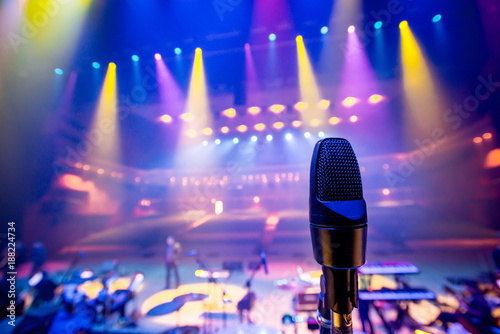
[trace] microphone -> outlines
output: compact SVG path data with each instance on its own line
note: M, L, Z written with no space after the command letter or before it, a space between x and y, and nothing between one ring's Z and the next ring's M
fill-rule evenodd
M265 274L268 275L268 270L266 258L264 250L261 250L260 254L261 258L262 266L263 264Z
M310 229L314 255L315 259L322 267L323 274L321 280L320 304L318 308L318 321L322 327L322 333L352 333L352 322L351 313L354 307L358 307L357 269L365 263L367 227L367 219L366 204L363 198L361 176L357 160L351 145L347 140L340 138L326 138L319 141L315 146L312 158L310 174L310 187L309 210Z

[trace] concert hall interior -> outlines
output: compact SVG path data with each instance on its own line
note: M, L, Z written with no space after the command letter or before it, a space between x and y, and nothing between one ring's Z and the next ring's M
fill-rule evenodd
M353 333L500 333L500 0L210 0L0 0L0 90L1 228L0 333L237 333L327 333L318 310L323 270L355 273L360 304L351 312ZM309 200L315 185L315 144L328 138L345 138L355 152L354 174L362 177L362 197L330 200L328 208L344 220L339 226L317 224ZM311 238L315 229L346 236L358 200L366 201L366 264L343 267L327 266L318 259L318 247L339 255L344 241ZM351 180L326 179L331 192L342 191ZM339 170L346 168L343 156L325 158ZM351 254L361 254L365 249L353 240Z

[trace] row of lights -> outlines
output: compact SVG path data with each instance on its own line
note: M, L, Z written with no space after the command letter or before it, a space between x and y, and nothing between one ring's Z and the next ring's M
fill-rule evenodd
M381 29L383 25L383 21L377 21L372 25L376 30ZM436 23L442 20L442 14L437 14L432 18L432 22ZM182 55L182 48L176 47L173 51L176 56ZM328 33L329 29L327 26L323 26L319 31L324 35ZM274 41L277 39L277 35L275 33L271 33L268 37L269 41ZM354 25L350 25L347 29L348 33L352 33L356 30ZM54 70L57 75L61 75L65 72L61 68L57 68ZM138 55L132 55L131 57L132 61L137 62L141 59ZM405 20L400 23L400 28L408 27L408 22ZM98 69L102 66L97 62L92 63L93 68ZM158 60L162 59L161 54L157 53L153 56ZM197 47L196 52L201 54L201 49Z
M290 133L288 133L284 135L284 139L288 141L290 141L293 139L293 135ZM269 142L273 140L274 139L273 135L270 134L266 135L265 140ZM325 137L325 133L323 131L319 131L317 134L318 139L319 138L323 138ZM307 139L314 135L309 132L306 132L302 135ZM216 145L220 145L222 142L222 140L218 138L216 139L212 142ZM237 144L241 141L240 140L237 136L232 139L233 144ZM249 138L253 142L257 142L259 138L255 135L254 135ZM210 142L206 140L202 142L203 147L204 146L208 146Z
M479 144L483 142L483 141L490 140L492 137L492 133L487 132L488 133L484 133L482 136L478 136L473 138L473 142L476 144Z

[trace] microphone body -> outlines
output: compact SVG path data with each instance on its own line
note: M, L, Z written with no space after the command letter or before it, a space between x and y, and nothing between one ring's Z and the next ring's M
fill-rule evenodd
M322 266L320 304L318 310L318 320L323 327L330 327L331 333L352 333L352 324L351 313L354 307L358 307L357 269L365 263L367 224L366 204L363 198L361 177L357 160L351 145L347 140L339 138L325 138L316 144L312 159L310 184L309 215L311 236L315 260Z

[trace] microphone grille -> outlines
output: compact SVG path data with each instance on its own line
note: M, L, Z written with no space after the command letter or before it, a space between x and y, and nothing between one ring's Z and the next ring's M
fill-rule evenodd
M357 160L354 152L350 144L347 140L338 138L327 138L322 141L318 154L316 176L316 186L317 198L321 201L342 201L359 200L363 199L361 176Z

